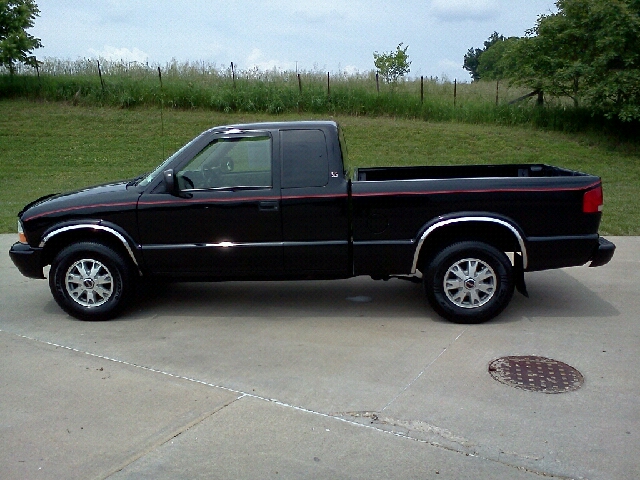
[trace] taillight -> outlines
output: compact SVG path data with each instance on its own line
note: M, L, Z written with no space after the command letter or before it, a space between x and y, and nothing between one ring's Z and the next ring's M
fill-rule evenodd
M583 200L583 213L594 213L601 212L603 208L603 193L602 186L600 185L584 193Z

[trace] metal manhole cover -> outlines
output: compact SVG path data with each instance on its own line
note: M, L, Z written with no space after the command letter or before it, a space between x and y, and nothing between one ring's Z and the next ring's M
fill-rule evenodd
M533 356L510 356L496 359L489 364L489 372L494 379L504 384L520 389L551 394L562 393L577 390L584 384L584 378L578 370L562 362L543 357Z

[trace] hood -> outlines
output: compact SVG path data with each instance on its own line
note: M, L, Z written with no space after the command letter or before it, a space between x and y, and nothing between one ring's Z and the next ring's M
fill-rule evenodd
M24 221L47 215L70 214L83 212L113 206L125 206L132 202L132 193L137 198L138 192L128 192L128 181L122 181L87 188L71 192L44 196L26 205L19 215Z

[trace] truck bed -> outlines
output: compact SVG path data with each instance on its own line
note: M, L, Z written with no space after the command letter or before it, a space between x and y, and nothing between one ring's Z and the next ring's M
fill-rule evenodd
M580 265L588 261L598 241L597 231L601 212L584 213L584 196L587 191L599 188L601 180L596 176L544 164L516 164L512 165L480 165L362 168L357 171L351 187L352 195L354 251L356 255L356 271L366 271L372 268L369 259L375 258L377 267L388 262L390 270L403 271L393 262L407 262L406 258L398 261L398 254L411 255L413 246L432 225L460 217L471 223L473 218L495 219L508 224L518 231L529 254L525 268L529 271ZM476 235L487 226L479 223L470 229ZM488 232L487 238L496 242L497 232ZM454 236L463 234L456 231Z
M354 176L357 181L380 181L403 180L438 179L469 178L501 178L524 177L557 177L582 176L586 174L570 170L543 164L510 164L506 165L474 165L440 166L391 167L358 168Z

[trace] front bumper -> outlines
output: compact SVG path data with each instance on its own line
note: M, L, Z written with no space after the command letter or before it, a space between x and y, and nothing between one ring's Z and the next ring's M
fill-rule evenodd
M596 267L604 265L609 262L612 258L614 254L616 246L613 243L602 237L599 237L599 244L591 258L591 262L589 267Z
M42 249L31 247L30 245L18 242L11 247L9 253L10 257L14 264L23 275L30 278L44 279L43 268L41 261L42 257Z

